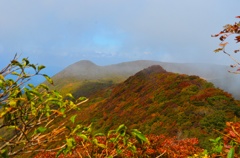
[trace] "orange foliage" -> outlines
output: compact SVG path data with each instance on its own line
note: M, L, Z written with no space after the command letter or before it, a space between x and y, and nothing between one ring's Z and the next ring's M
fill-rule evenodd
M123 157L156 157L161 155L167 158L184 158L203 151L202 149L197 146L199 142L197 138L191 138L180 140L179 140L175 137L170 138L163 135L148 135L147 137L150 143L150 145L144 144L145 145L137 144L136 145L137 149L136 153L132 153L130 150L126 150L120 155L118 156ZM112 154L116 154L116 150L113 148L113 144L109 143L108 144L107 149L97 148L93 148L92 144L88 143L83 143L86 145L84 146L82 145L83 140L80 138L75 138L78 143L77 147L72 153L65 156L63 155L58 156L61 158L65 157L69 158L78 157L80 156L87 157L87 152L93 151L94 153L94 157L102 158L106 156L107 152ZM56 156L56 152L42 152L35 156L35 158L53 158ZM106 144L106 138L102 136L98 136L100 137L97 137L99 143L104 144Z

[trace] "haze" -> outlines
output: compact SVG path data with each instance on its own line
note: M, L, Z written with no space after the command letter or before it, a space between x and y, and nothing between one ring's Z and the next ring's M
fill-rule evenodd
M235 16L239 15L240 0L234 0L229 1L219 0L159 0L73 0L45 0L37 1L23 0L19 1L11 0L0 0L0 69L11 60L15 53L21 54L22 57L28 57L32 62L46 65L51 76L71 64L80 60L90 60L99 65L106 65L128 61L143 59L154 60L166 62L199 63L230 64L232 61L222 53L218 54L213 53L213 50L218 47L219 41L217 38L211 38L211 35L220 31L225 24L236 22Z

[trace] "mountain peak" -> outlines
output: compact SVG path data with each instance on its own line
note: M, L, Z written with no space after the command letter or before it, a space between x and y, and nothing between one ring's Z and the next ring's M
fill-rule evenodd
M135 74L138 75L149 75L155 73L164 73L168 72L159 65L153 65L149 67L142 70Z
M149 67L144 69L141 71L139 72L142 72L146 74L157 73L164 73L168 72L159 65L153 65Z
M76 63L75 64L88 67L91 66L98 66L96 64L91 61L87 60L82 60Z

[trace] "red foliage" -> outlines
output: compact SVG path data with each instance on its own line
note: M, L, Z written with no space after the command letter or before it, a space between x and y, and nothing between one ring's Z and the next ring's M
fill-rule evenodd
M123 150L123 153L119 156L122 157L138 157L142 156L155 157L162 155L165 157L170 158L184 158L203 151L202 149L197 146L198 144L198 139L196 138L189 138L181 140L179 140L175 137L170 138L163 135L148 135L147 137L150 143L150 145L146 144L142 145L132 141L135 145L137 149L136 153L133 153L129 150ZM87 156L87 152L89 152L89 154L92 150L94 153L94 157L98 157L100 158L104 157L108 154L112 155L116 154L116 151L113 144L111 143L107 143L107 149L100 148L92 145L92 144L84 142L85 145L83 147L83 140L80 138L76 138L76 140L78 144L76 148L72 153L71 155L69 154L65 156L60 154L60 158L66 157L70 158L75 157L79 157L80 155L84 157ZM56 156L56 152L43 152L38 154L35 158L53 158ZM106 144L106 137L100 136L98 137L97 138L99 143L104 144ZM123 145L121 141L119 145Z
M185 81L186 82L182 82L178 85L180 89L184 88L191 85L192 83Z
M216 95L216 89L214 88L207 88L202 91L202 92L192 96L190 98L191 101L195 100L198 101L202 101L208 98L209 97Z

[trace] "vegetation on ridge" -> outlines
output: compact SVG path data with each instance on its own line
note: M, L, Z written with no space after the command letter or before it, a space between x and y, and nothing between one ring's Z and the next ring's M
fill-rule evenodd
M167 72L159 66L153 66L139 72L135 75L130 77L124 82L111 89L111 93L107 95L110 89L101 95L103 100L94 104L91 103L86 109L82 109L83 116L82 121L88 122L92 120L96 128L100 131L104 131L123 123L129 126L127 127L140 129L144 134L165 134L169 136L177 136L178 139L193 137L199 138L201 147L206 147L210 145L208 139L216 136L214 130L224 130L226 121L238 120L240 108L236 101L232 97L231 95L220 89L216 88L210 83L196 76L191 76Z

